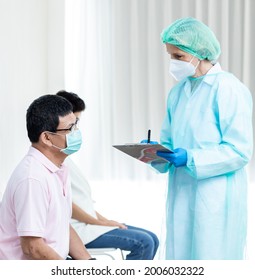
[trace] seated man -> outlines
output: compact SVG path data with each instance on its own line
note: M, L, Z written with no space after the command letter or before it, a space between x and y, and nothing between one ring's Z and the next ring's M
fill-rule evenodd
M0 207L0 260L57 260L66 259L68 254L75 259L90 259L90 256L76 232L70 225L72 201L71 200L70 182L67 167L62 164L69 153L77 151L81 144L81 135L79 131L76 127L77 122L76 117L72 111L72 105L65 99L59 96L53 95L45 95L32 102L27 111L26 120L28 136L32 144L27 154L18 165L12 174L5 191ZM74 139L79 145L74 149L70 144Z
M153 233L147 230L127 225L111 220L105 218L94 209L90 186L80 170L77 167L69 158L64 162L68 165L71 177L72 196L73 202L72 225L86 246L86 248L118 248L126 251L130 251L126 258L128 260L152 260L156 253L159 243L157 236ZM57 95L64 97L73 105L73 111L78 120L85 109L85 104L83 100L76 95L76 94L64 91L59 91Z

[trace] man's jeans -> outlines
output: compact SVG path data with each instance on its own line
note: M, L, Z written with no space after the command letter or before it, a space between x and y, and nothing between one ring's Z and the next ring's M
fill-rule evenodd
M88 248L118 248L126 251L130 251L125 260L152 260L156 253L159 243L157 236L153 233L147 230L127 225L128 229L115 229L104 234L99 237L93 241L85 245L87 249Z

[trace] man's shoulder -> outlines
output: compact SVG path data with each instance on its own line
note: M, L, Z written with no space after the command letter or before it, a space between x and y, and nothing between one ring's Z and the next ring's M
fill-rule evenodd
M24 180L33 179L39 180L44 177L44 172L45 168L42 163L41 163L34 157L30 154L28 152L18 164L14 170L10 178L11 183L12 182L19 182Z

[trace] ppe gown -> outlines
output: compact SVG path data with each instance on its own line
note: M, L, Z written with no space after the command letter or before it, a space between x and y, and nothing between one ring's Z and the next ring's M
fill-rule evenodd
M187 150L188 158L186 166L176 168L169 163L153 165L159 172L169 172L166 214L166 240L165 249L166 259L198 259L202 260L211 259L243 259L246 242L247 206L247 179L245 167L252 155L253 144L252 133L252 99L249 91L234 75L222 71L219 63L213 66L193 93L191 91L191 86L189 78L185 79L177 84L170 92L167 103L167 111L161 131L161 144L171 149L182 148Z

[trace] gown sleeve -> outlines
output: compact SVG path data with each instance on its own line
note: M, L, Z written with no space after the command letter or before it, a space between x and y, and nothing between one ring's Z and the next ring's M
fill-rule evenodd
M218 119L217 125L221 135L221 142L210 147L198 149L189 149L188 152L187 170L190 175L198 179L203 179L212 177L233 172L244 167L248 162L252 155L253 143L252 120L252 99L249 91L240 81L233 77L232 78L232 82L224 82L219 84L217 91L217 96L215 103L214 109Z

